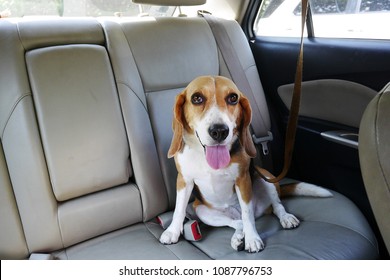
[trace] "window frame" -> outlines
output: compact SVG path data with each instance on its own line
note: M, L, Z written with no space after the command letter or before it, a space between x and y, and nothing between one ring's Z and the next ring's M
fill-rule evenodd
M255 25L257 21L259 10L261 5L264 0L250 0L249 4L241 25L244 31L248 38L252 40L257 37L261 37L263 35L257 35L255 31ZM307 34L304 36L309 39L319 38L324 39L349 40L373 40L386 41L386 42L390 41L390 38L382 38L350 37L345 37L331 36L327 37L323 36L316 36L315 30L315 26L313 18L313 12L310 5L311 4L309 0L309 7L306 22L306 26ZM280 37L284 38L290 36L269 36L272 37ZM291 36L291 38L296 38L299 36ZM360 1L357 5L361 5ZM361 7L359 6L359 11Z

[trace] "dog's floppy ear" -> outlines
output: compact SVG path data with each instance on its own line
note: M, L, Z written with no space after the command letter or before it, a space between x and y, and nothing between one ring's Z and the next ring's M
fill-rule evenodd
M240 103L242 110L242 118L241 123L240 140L241 144L244 148L246 153L251 157L255 157L256 155L256 148L253 142L250 131L249 126L251 122L252 116L252 112L250 104L247 98L243 96L242 95L240 99Z
M183 139L184 119L183 121L184 115L183 108L185 101L185 91L183 91L183 92L176 96L175 105L174 104L173 115L173 123L172 121L173 136L171 144L168 153L168 158L169 158L173 157L176 153L182 149L183 143Z

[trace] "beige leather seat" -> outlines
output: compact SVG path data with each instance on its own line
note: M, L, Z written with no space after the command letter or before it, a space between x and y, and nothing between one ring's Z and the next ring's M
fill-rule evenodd
M368 106L363 116L360 127L359 138L359 151L360 161L364 182L369 200L381 233L387 248L390 252L390 83L383 88L383 89L371 102Z
M178 244L165 246L157 241L163 229L152 221L157 215L173 209L175 198L175 183L176 171L173 161L167 159L166 155L172 135L171 126L174 96L183 89L190 80L200 75L230 75L208 24L201 18L168 18L121 21L86 19L0 20L0 133L0 229L0 258L28 258L30 254L43 253L62 259L374 259L379 256L375 237L363 215L349 199L335 192L333 198L322 199L306 198L291 198L284 201L287 209L302 220L301 226L294 230L284 231L274 216L266 215L257 220L257 227L266 243L266 250L256 254L233 251L230 245L231 229L203 227L204 238L200 242L190 243L182 238ZM223 21L238 53L257 98L265 100L254 60L247 41L237 21ZM260 109L269 114L264 101Z
M1 142L0 143L0 196L1 200L0 207L0 224L1 230L0 253L0 259L16 259L25 258L29 254L24 235L22 224L20 220L19 214L12 187L7 169Z
M156 158L147 157L155 142L143 147L134 146L128 136L135 131L133 126L142 126L142 134L138 136L138 141L152 140L148 121L138 122L138 118L130 119L128 113L144 118L143 107L128 108L125 99L121 105L116 83L105 44L105 37L101 24L95 19L63 19L59 20L39 20L0 21L0 50L2 62L0 66L0 127L1 137L0 170L1 198L0 215L1 228L5 229L0 238L0 258L28 258L30 254L45 253L61 259L144 259L207 258L203 253L184 242L177 246L166 247L157 242L162 227L148 221L168 208L166 191L156 175L134 177L134 171L139 172L139 163L146 174L149 167L158 162ZM130 145L138 151L130 154Z

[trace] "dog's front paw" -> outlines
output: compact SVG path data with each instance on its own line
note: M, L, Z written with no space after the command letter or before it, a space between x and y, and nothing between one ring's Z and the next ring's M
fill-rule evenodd
M252 237L245 236L245 250L249 252L250 253L256 253L263 250L265 247L264 243L263 242L260 237L261 236L256 235Z
M168 229L162 233L162 234L159 240L160 242L161 243L167 245L177 243L179 239L180 235L180 230L179 232L175 232Z
M286 229L292 229L298 227L300 223L299 219L294 216L294 215L287 213L280 218L280 222L283 228Z

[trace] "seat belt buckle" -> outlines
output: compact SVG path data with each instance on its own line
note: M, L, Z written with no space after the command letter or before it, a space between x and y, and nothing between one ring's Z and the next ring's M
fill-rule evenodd
M200 230L198 221L196 220L190 220L186 222L183 227L183 234L185 239L189 241L198 241L202 239L202 235Z
M261 144L263 153L264 155L268 155L269 153L268 142L272 141L273 139L273 135L271 131L267 131L268 135L263 137L257 137L254 133L252 136L253 141L255 145L257 145Z
M198 241L202 239L202 235L200 230L199 223L197 220L186 218L186 220L183 226L183 235L186 240L191 241ZM164 230L168 228L172 221L173 217L173 211L171 211L158 215L156 218L157 223L161 225L161 226Z
M161 225L161 226L164 230L168 228L168 227L171 223L173 218L173 211L169 211L171 212L168 212L161 214L156 217L157 223Z

